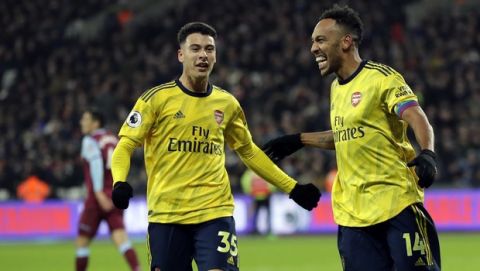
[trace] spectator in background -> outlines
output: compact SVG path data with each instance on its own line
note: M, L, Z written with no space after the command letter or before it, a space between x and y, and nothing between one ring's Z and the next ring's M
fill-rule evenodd
M244 193L251 196L253 200L252 208L251 213L253 217L253 233L256 234L262 233L259 228L259 223L258 218L260 210L263 209L266 211L266 233L270 234L272 230L271 225L270 197L275 190L275 187L260 177L251 170L247 168L241 177L241 185Z

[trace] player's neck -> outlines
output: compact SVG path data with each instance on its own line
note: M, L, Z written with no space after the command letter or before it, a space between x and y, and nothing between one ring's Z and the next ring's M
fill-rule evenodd
M189 90L193 92L203 93L207 92L208 86L208 77L202 78L194 78L184 74L182 74L179 79L179 80L183 85L185 87Z
M340 78L344 80L348 78L357 70L360 65L362 61L357 51L351 55L350 55L344 59L341 68L338 70L337 75Z

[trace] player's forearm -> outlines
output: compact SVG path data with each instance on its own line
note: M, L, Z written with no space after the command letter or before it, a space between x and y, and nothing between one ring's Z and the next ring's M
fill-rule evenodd
M246 146L241 148L237 150L239 156L247 167L248 167L253 171L259 176L273 185L277 187L286 193L290 193L297 182L285 173L272 162L265 153L260 150L254 143L250 146Z
M122 137L118 143L112 155L111 170L114 183L120 181L125 181L128 175L130 167L130 159L133 152L137 144L132 140L126 137Z
M113 204L110 198L102 191L97 191L99 192L95 192L95 196L100 206L103 210L108 212L109 211L113 209Z
M428 120L424 112L419 106L416 106L406 109L402 115L403 119L408 122L414 133L416 138L417 142L422 150L426 149L434 151L434 134L433 129Z
M329 131L316 132L306 133L301 133L301 140L304 145L309 146L315 147L323 149L333 150L335 149L333 133L331 130L327 130Z

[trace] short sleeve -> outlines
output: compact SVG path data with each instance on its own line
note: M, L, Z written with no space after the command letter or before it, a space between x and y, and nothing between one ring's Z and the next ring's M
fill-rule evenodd
M102 158L101 152L100 148L97 143L93 138L89 136L86 136L82 139L81 156L90 163L94 160L97 159Z
M382 85L382 91L384 91L385 98L385 102L387 106L389 113L399 113L394 111L399 104L417 104L418 102L417 96L416 96L400 74L395 73L390 75L383 80Z
M131 111L128 115L125 121L120 130L119 135L121 137L127 137L131 139L140 145L143 144L145 138L148 134L155 121L155 114L150 104L139 98Z

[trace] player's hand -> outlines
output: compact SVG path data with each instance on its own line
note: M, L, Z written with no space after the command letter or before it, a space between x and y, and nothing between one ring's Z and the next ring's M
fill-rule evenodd
M296 133L298 134L285 135L269 141L262 147L262 149L272 161L277 162L281 160L285 157L291 154L304 147L300 137L300 133Z
M311 183L305 184L300 184L298 182L290 193L289 197L306 210L310 211L318 206L318 201L320 200L321 194L319 190L316 186Z
M122 209L127 209L129 205L129 199L132 198L133 194L133 190L131 186L126 182L124 182L120 181L120 182L115 183L112 193L112 199L113 203L117 208Z
M415 166L415 171L419 179L418 183L421 188L427 188L431 186L434 180L437 173L437 168L436 155L433 151L425 149L421 151L421 153L413 160L406 165L410 167Z

